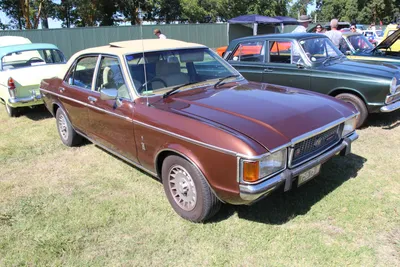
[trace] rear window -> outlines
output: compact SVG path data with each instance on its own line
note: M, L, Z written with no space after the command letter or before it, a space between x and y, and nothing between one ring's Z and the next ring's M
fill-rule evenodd
M8 69L13 69L40 65L53 64L65 63L65 59L61 51L54 49L40 49L36 50L32 50L11 53L6 55L1 59L2 65L3 70Z

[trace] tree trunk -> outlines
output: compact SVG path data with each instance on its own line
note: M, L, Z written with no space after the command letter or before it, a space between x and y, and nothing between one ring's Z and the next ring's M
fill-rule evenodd
M23 16L25 20L25 28L27 29L31 29L32 27L31 20L30 22L29 9L29 0L20 0L20 4L22 11Z

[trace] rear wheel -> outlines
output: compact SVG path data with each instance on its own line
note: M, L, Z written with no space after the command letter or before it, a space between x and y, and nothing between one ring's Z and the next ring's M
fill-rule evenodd
M220 208L221 203L211 190L202 173L189 162L181 157L174 155L170 155L164 161L162 167L162 179L164 190L171 205L176 212L183 218L193 222L201 222L206 220L216 214Z
M16 108L14 108L8 105L7 101L5 104L6 111L10 118L11 117L16 117L18 114L18 109Z
M62 141L65 145L70 147L75 146L81 143L82 141L82 137L78 134L76 132L72 127L71 123L69 122L68 118L65 113L61 108L58 108L56 114L57 127L59 135Z
M353 105L357 110L360 114L358 117L357 121L356 128L360 128L365 122L368 116L368 110L363 100L359 98L359 97L352 94L347 93L343 93L338 95L335 97Z

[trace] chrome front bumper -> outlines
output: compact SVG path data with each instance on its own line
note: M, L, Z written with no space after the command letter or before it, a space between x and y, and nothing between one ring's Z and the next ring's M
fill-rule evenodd
M358 139L358 134L354 132L354 133L347 137L339 144L330 150L323 154L293 169L287 169L275 176L261 183L252 185L244 184L239 184L240 193L240 197L248 204L252 203L276 189L281 185L284 184L284 191L290 190L292 186L293 180L302 173L316 166L325 162L334 156L340 153L340 155L344 156L350 154L351 150L351 143L357 139Z
M385 113L390 112L392 112L398 109L400 109L400 101L397 101L397 102L387 105L384 106L380 108L380 111Z
M39 93L38 95L34 95L27 97L21 97L9 98L8 102L11 104L25 103L34 102L42 100L42 97Z

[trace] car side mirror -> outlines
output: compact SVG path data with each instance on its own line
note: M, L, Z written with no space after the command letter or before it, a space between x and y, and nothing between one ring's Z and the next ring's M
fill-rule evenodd
M297 61L296 65L298 69L304 69L305 67L305 65L302 59L301 58Z
M116 100L118 96L118 90L114 88L110 88L112 89L101 89L100 92L100 99L103 100Z
M68 83L69 85L73 85L73 78L71 77L68 78Z
M348 50L344 53L347 55L351 55L351 51Z

